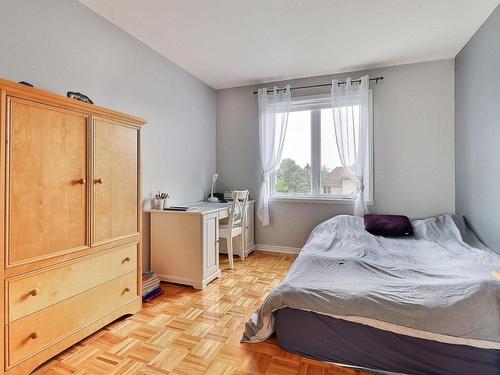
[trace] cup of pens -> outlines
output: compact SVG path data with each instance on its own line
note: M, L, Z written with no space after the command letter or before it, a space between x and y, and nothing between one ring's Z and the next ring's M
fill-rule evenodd
M161 210L165 208L166 208L165 205L166 203L168 207L168 200L169 196L167 193L163 193L159 192L155 195L154 202L154 209Z

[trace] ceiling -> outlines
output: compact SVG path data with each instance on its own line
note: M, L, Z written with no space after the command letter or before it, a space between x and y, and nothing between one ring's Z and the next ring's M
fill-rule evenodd
M85 5L203 81L217 89L287 79L454 57L500 2L499 0L79 0Z

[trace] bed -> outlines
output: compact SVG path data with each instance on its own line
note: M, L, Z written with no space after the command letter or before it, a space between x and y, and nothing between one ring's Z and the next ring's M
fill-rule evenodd
M287 350L326 361L385 371L416 374L500 374L500 282L495 276L495 270L500 269L500 256L480 243L466 226L462 218L449 215L412 221L415 235L409 238L387 238L372 235L365 231L362 218L350 216L337 216L317 226L312 232L284 281L275 288L246 324L242 342L260 342L276 332L277 342Z

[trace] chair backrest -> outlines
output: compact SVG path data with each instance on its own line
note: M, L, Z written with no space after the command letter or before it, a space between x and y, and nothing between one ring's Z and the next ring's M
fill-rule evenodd
M234 227L241 226L245 229L246 221L246 210L249 193L248 189L243 191L232 191L232 205L230 211L229 217L228 224L230 231Z

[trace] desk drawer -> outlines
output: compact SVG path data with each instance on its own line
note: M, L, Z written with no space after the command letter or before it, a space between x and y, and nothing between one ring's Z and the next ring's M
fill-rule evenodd
M229 206L228 208L221 210L218 213L218 219L221 220L229 217L229 210L230 212Z
M34 354L55 342L95 321L137 298L137 272L135 271L80 294L9 324L8 329L9 357L9 364L12 365Z
M25 275L21 278L15 278L7 281L8 285L9 323L71 297L120 276L137 269L137 244L122 247L114 251L61 265L50 269Z

